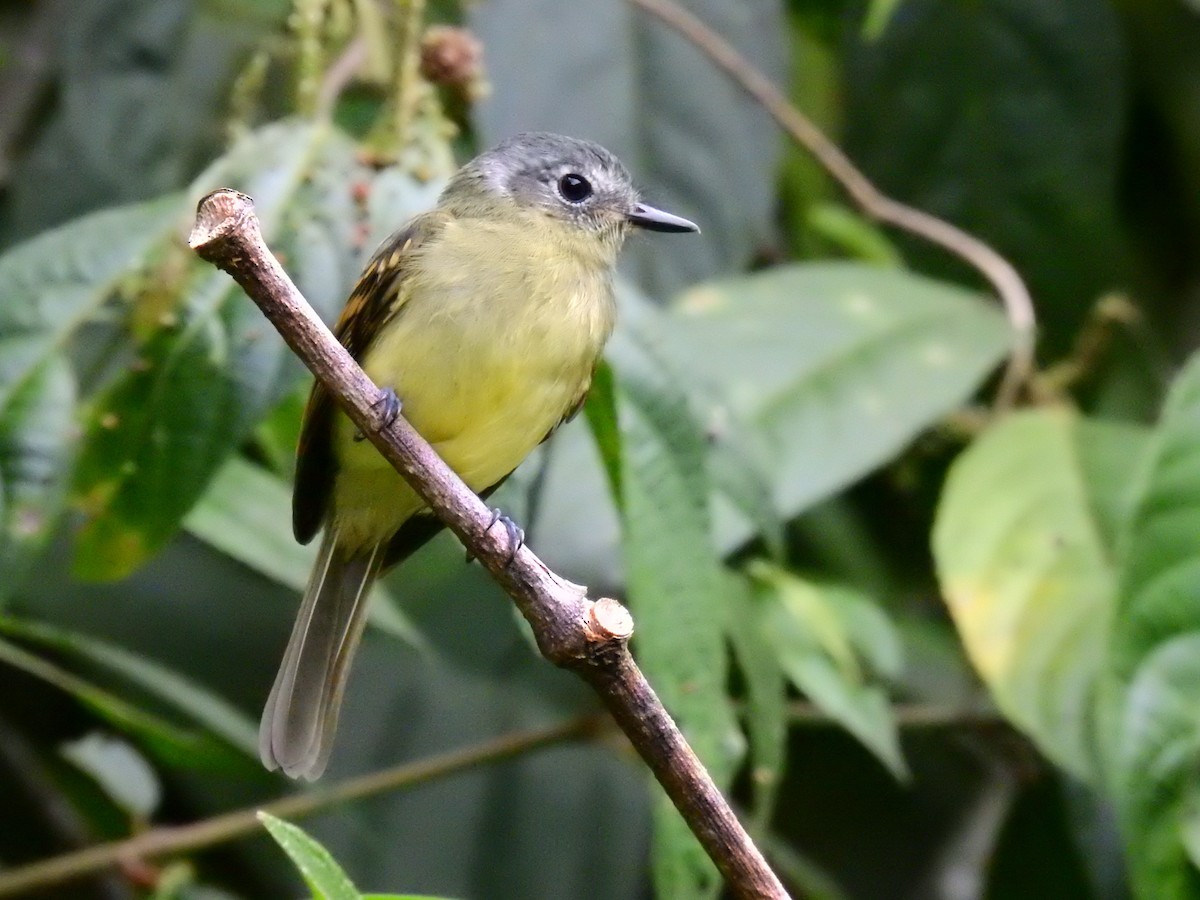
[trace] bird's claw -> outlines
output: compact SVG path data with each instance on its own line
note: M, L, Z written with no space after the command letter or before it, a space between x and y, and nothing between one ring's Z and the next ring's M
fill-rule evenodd
M510 551L505 563L506 567L511 565L520 549L524 546L525 534L523 529L499 509L491 509L491 516L484 532L488 531L499 522L504 527L509 540ZM469 550L465 559L469 563L475 559Z
M380 410L381 422L381 428L387 428L396 420L402 409L402 402L392 387L381 388L378 398L371 404L373 409ZM362 442L365 438L364 433L360 430L355 433L353 438L355 442Z

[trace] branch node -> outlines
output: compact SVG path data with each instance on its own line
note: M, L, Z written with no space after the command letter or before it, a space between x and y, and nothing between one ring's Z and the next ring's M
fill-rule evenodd
M235 190L224 188L209 193L198 202L196 219L188 240L189 248L210 262L208 254L213 246L223 242L250 229L259 230L252 198Z
M591 644L617 641L626 642L633 635L634 625L632 616L622 604L612 598L601 598L589 606L587 622L585 626L585 639Z

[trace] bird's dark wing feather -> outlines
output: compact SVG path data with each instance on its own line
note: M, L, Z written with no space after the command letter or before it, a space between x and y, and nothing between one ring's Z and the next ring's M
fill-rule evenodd
M402 284L408 259L438 224L435 214L425 214L416 218L386 241L368 263L342 311L334 330L335 336L357 361L361 361L370 343L388 319L397 314L403 304ZM303 417L297 452L296 474L293 495L293 530L297 540L307 544L320 529L326 516L333 487L336 465L333 455L333 430L336 402L318 380L310 393Z

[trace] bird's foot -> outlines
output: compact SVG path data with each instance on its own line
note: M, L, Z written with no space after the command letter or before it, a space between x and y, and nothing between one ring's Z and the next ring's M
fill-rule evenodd
M402 402L392 387L381 388L378 398L371 404L373 409L380 410L381 420L381 428L387 428L396 420L402 409ZM366 437L360 430L355 433L353 438L355 442L362 442Z
M523 529L499 509L491 509L491 516L485 531L489 531L497 522L503 525L509 540L510 551L505 563L506 567L511 565L520 549L524 546L525 534ZM469 563L474 560L474 556L468 551L465 560Z

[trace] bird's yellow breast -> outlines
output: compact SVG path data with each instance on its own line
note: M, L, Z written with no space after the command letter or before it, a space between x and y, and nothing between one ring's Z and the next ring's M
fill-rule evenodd
M400 286L400 309L369 346L362 361L367 374L381 387L393 387L402 402L403 414L474 491L483 490L510 473L560 421L586 391L595 364L613 327L612 257L567 225L532 216L513 221L452 220L417 253ZM364 546L386 539L423 504L369 443L352 441L353 427L340 416L334 445L340 466L333 497L335 521L346 541Z

